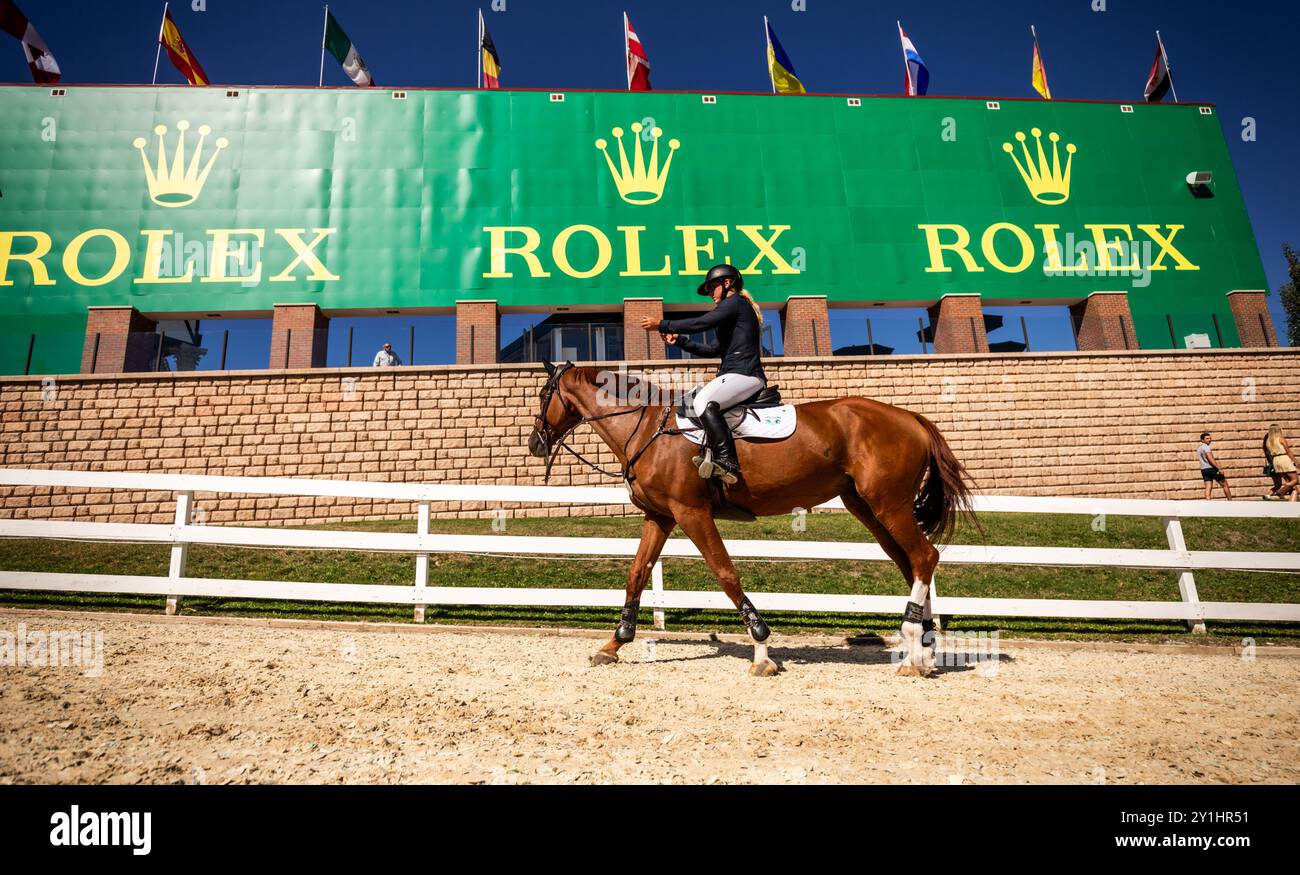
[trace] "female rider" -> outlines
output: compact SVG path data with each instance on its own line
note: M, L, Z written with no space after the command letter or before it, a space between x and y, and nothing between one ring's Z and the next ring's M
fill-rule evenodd
M659 330L666 342L697 356L722 358L717 376L695 395L694 411L704 428L712 448L712 473L701 464L701 476L716 475L726 483L735 484L739 470L732 433L723 415L724 411L756 394L766 386L766 376L761 364L760 343L761 311L750 295L743 290L743 278L736 268L728 264L719 264L710 269L705 280L697 289L698 294L712 296L715 308L705 315L691 319L656 321L648 317L640 323L645 330ZM690 341L687 334L715 330L717 343L711 346Z

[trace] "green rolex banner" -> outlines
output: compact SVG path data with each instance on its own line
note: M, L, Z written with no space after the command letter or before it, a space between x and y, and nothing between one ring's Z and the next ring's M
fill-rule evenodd
M323 45L341 65L345 73L357 86L368 87L375 85L372 75L353 43L327 8L324 41Z

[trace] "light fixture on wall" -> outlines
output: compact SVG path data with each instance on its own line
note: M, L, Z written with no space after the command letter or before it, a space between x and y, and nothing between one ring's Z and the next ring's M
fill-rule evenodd
M1186 178L1186 182L1193 195L1199 198L1213 196L1212 181L1212 173L1209 171L1195 171L1188 174Z

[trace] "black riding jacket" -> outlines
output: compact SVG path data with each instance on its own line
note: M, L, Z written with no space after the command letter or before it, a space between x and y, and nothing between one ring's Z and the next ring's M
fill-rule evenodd
M718 375L735 373L767 380L761 362L760 323L748 299L736 292L724 298L712 311L696 318L675 320L663 319L658 325L659 332L679 334L676 346L694 355L705 357L722 357ZM693 342L685 335L709 330L714 329L718 342L712 346Z

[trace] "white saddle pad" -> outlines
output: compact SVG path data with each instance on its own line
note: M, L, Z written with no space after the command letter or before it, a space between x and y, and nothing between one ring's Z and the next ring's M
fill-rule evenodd
M739 439L749 438L776 439L788 437L794 432L796 425L796 406L787 404L776 407L755 409L749 412L739 409L728 411L725 418L731 426L734 436ZM683 431L685 437L697 444L703 445L705 441L704 431L695 427L690 420L677 415L677 427Z

